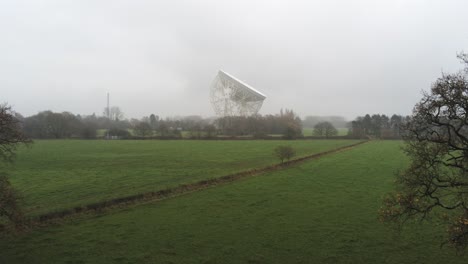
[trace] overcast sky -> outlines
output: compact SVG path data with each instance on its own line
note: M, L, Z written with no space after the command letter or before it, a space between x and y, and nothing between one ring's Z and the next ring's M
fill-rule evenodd
M154 113L162 116L193 115L213 116L214 113L209 102L209 87L219 68L223 69L267 95L261 114L278 113L281 108L291 108L303 117L307 115L341 115L350 119L366 113L409 114L421 97L421 91L429 89L432 82L444 72L458 71L462 66L456 58L457 51L468 51L468 0L337 0L305 1L289 0L279 1L269 0L153 1L46 0L38 1L0 0L0 102L8 102L16 111L28 116L43 110L66 111L83 114L102 114L108 91L111 96L111 104L121 107L126 117L141 117Z

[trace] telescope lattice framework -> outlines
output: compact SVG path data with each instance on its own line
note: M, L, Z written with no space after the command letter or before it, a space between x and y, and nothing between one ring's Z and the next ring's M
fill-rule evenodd
M229 74L221 70L220 70L211 85L210 94L211 103L216 114L217 115L222 117L231 116L249 116L257 114L261 107L266 96L252 87Z

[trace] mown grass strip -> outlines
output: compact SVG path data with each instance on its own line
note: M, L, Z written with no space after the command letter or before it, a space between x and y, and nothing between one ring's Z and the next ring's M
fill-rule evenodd
M318 158L350 149L367 142L368 141L362 141L360 142L319 153L302 157L281 163L259 168L252 169L241 172L214 178L203 180L188 184L182 184L178 186L157 191L148 192L111 199L63 210L48 213L40 215L31 220L32 223L46 223L50 221L57 220L77 214L89 212L98 212L116 206L121 206L134 203L148 201L161 200L180 195L209 188L214 186L239 180L248 177L259 175L264 173L278 170L295 165L302 162Z

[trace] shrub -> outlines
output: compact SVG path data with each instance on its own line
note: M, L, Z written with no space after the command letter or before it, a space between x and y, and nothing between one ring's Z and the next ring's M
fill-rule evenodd
M18 202L18 197L15 191L12 187L5 173L0 173L0 219L5 218L9 220L13 223L17 225L17 226L21 224L23 218L22 213L18 205L17 200Z
M124 129L112 128L108 131L108 135L112 137L113 136L120 138L129 138L131 136L129 131L128 131Z
M282 164L284 161L285 160L289 161L292 157L294 157L296 153L294 149L290 146L279 146L274 149L274 155L280 159Z

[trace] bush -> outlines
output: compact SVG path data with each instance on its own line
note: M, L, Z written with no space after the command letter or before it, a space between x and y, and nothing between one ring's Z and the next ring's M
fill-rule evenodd
M294 157L296 153L294 149L290 146L279 146L274 149L274 155L280 159L282 164L284 161L285 160L289 161L292 157Z
M112 128L108 131L108 135L112 137L125 138L129 138L131 136L129 131L128 131L124 129Z
M0 219L5 218L9 220L13 223L17 225L17 226L21 224L23 217L20 209L17 202L18 198L16 193L13 189L7 177L4 173L0 173Z

